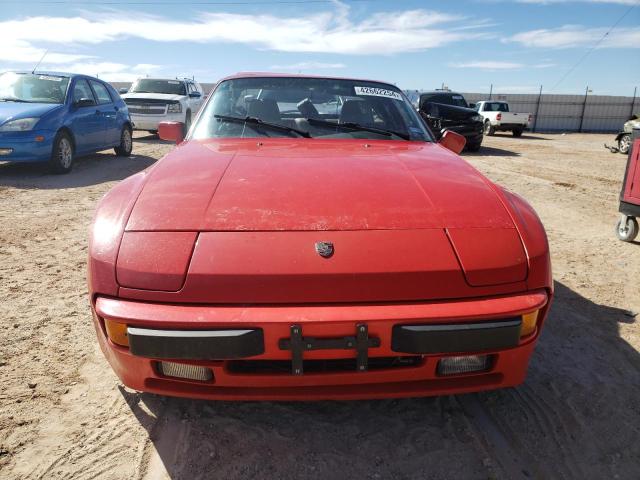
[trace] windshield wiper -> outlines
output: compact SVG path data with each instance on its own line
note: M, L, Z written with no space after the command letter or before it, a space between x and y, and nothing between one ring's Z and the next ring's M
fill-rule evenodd
M340 123L324 120L312 118L306 118L310 125L315 125L333 127L339 129L343 129L355 131L365 131L386 136L390 136L394 135L406 140L410 140L411 137L407 134L390 130L366 126L351 122Z
M5 98L0 98L0 100L7 102L11 102L28 103L33 103L29 101L13 97L3 97Z
M308 132L291 127L274 123L266 122L258 118L249 116L245 117L238 117L222 115L215 114L214 118L225 121L240 123L246 123L270 128L277 130L295 133L303 137L307 138L311 138L311 136Z

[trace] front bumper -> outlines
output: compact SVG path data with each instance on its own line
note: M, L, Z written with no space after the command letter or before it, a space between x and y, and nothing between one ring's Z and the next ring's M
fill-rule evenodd
M25 132L0 132L0 151L9 153L0 155L0 162L41 162L50 160L52 151L55 132L44 130L33 130Z
M164 121L181 122L185 122L185 112L180 113L167 113L163 115L152 115L136 114L130 113L131 120L134 126L134 130L141 130L145 131L154 130L158 130L159 123Z
M422 304L322 306L243 307L193 306L154 304L98 297L94 306L94 318L101 348L122 382L133 389L167 395L226 400L307 400L380 398L437 395L469 392L517 385L524 380L528 363L549 305L550 296L543 290L525 294L484 299ZM222 358L208 358L204 348L197 359L181 359L182 363L206 366L213 372L213 379L205 382L164 377L157 361L168 358L153 350L142 351L132 344L131 349L114 344L106 337L104 319L127 324L131 332L170 331L195 332L245 330L260 333L261 348L245 351L250 356L229 354ZM520 315L540 308L537 330L522 341L512 335L486 335L482 338L465 337L460 351L444 338L434 343L428 328L444 324L464 330L468 325L504 324L505 319L511 322ZM479 353L491 355L491 367L481 372L443 376L437 373L438 360L456 354L472 355ZM352 361L358 368L329 372L310 369L302 374L302 364L318 362ZM297 375L295 368L279 372L245 369L249 365L258 365L266 361L301 367ZM427 342L403 342L397 331L407 326L416 327ZM390 357L412 360L402 368L360 368L368 364L375 365ZM294 328L300 328L301 348L295 350ZM429 345L429 349L420 351L420 345ZM353 343L349 348L339 342Z

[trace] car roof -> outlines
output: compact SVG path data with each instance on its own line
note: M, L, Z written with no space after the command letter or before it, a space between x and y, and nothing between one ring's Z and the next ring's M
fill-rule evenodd
M421 92L420 95L433 94L445 94L458 95L462 95L459 93L454 91L444 90L435 90L433 91L429 91Z
M359 78L334 76L299 74L284 73L266 72L238 72L238 73L222 78L218 83L227 80L245 78L299 78L322 79L345 80L369 82L373 82L392 86L397 89L398 87L389 82L377 80Z

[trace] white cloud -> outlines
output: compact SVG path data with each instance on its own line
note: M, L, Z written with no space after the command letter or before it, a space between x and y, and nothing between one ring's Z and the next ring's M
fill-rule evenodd
M607 28L590 28L574 25L566 25L556 29L541 29L522 32L507 38L502 39L503 43L514 42L530 47L549 48L567 48L592 46L606 34ZM599 48L640 48L640 28L635 27L619 28L613 31L600 43Z
M339 69L347 67L342 63L330 63L316 62L310 61L312 62L299 62L294 64L284 65L271 65L270 70L293 71L303 71L316 70Z
M337 2L331 11L296 17L245 14L213 13L203 14L198 21L177 21L162 17L148 15L120 13L103 14L94 18L37 16L14 20L0 21L0 60L32 62L42 50L34 45L51 44L72 47L79 45L91 45L128 38L136 38L160 42L231 42L251 45L261 49L289 52L352 54L388 54L437 48L454 42L484 37L487 33L475 31L471 33L453 30L465 26L462 17L419 9L375 14L362 21L352 21L347 5ZM19 54L10 51L17 46L23 49Z
M45 60L39 69L44 71L49 70L58 70L97 76L102 79L108 81L116 81L131 82L139 78L154 74L159 71L162 67L158 65L148 64L143 64L131 65L119 63L105 62L83 62L60 65L49 66Z
M527 68L548 68L556 65L552 63L528 64L511 62L495 61L471 61L473 62L455 63L450 63L449 66L455 68L470 68L484 70L511 70Z

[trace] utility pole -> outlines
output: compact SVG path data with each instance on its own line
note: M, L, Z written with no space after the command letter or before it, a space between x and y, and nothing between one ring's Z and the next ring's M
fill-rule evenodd
M538 120L539 112L541 101L542 90L543 86L541 84L540 87L539 94L537 102L535 114L533 127L532 128L532 132L536 131L537 122Z
M493 84L490 85L489 100L493 99L492 98L492 96Z
M590 91L588 85L585 90L585 93L583 105L578 132L582 133L583 124L586 107L587 100L588 94Z
M631 104L631 110L629 115L629 119L634 113L634 109L636 97L637 91L637 87L638 86L634 87L634 92Z

